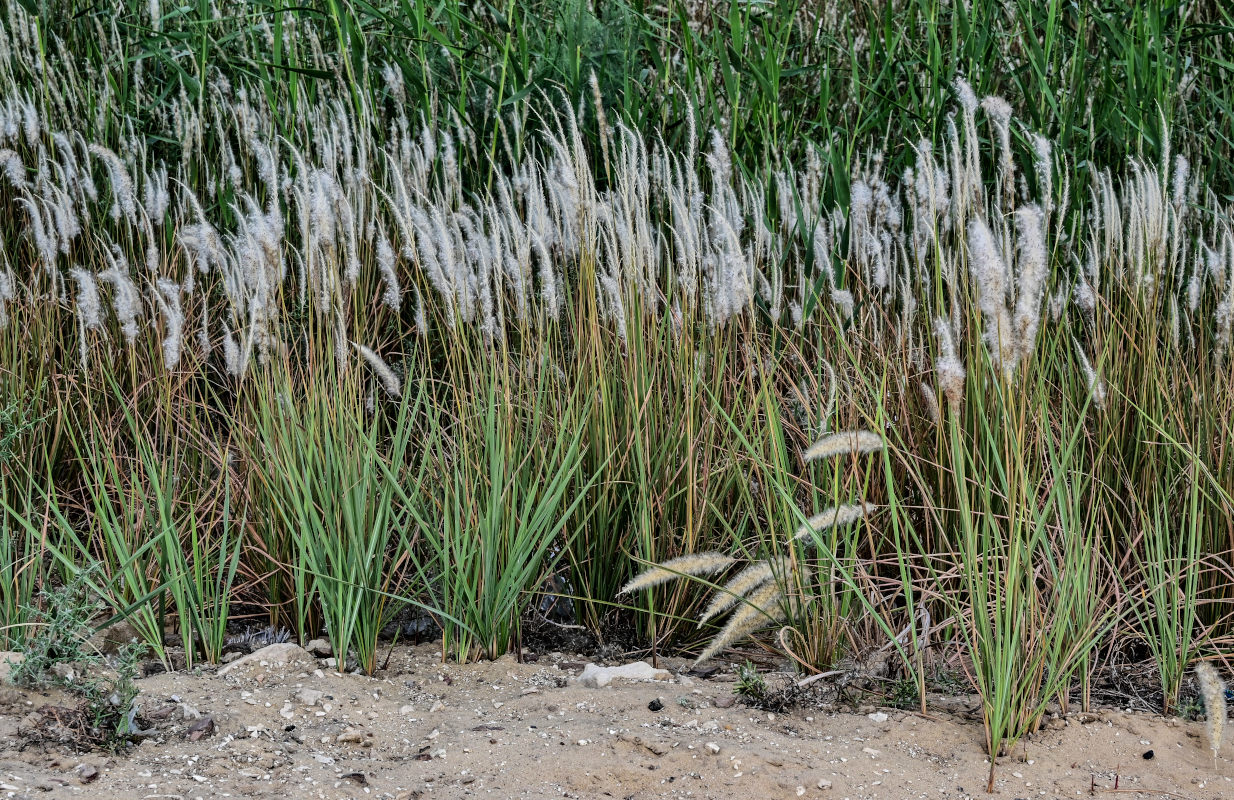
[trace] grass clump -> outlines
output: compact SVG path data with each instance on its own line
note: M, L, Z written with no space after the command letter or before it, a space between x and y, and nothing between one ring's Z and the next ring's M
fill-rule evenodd
M555 398L545 382L535 386L526 406L510 403L495 380L480 386L461 404L461 415L452 428L441 418L423 452L428 468L447 477L431 485L422 477L414 481L392 475L392 496L401 499L413 522L418 549L408 550L428 603L442 626L442 656L464 662L480 658L495 659L518 646L522 619L536 591L555 570L574 534L565 530L566 521L583 505L591 478L582 474L580 433L564 428L549 432L549 412L557 402L578 403L578 398Z
M246 447L256 489L270 511L262 526L272 565L289 594L287 607L272 609L275 618L288 620L303 642L325 630L343 671L353 650L361 670L371 675L377 668L379 634L407 603L407 585L411 572L413 527L410 509L398 505L399 494L389 486L391 462L404 465L412 454L410 421L423 410L424 390L402 396L380 414L370 416L363 407L355 370L344 374L350 391L335 392L307 377L304 383L283 373L257 390L252 412L255 437ZM424 474L411 472L407 479L419 482Z

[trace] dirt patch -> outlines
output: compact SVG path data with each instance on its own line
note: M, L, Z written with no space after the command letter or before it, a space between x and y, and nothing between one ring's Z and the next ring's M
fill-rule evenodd
M733 682L724 670L705 680L680 675L686 661L662 660L675 676L671 682L616 683L603 689L587 689L571 681L583 668L577 657L552 654L522 665L510 658L467 666L441 665L435 646L399 648L377 678L338 674L295 657L279 661L251 660L221 676L210 670L156 675L139 681L147 737L124 754L76 753L59 744L22 737L38 708L63 699L4 687L0 693L0 797L196 798L223 797L281 798L550 797L593 798L959 798L984 796L988 765L981 750L981 725L968 718L972 703L955 699L930 718L890 709L866 714L805 710L776 714L731 704ZM1234 795L1234 763L1222 758L1215 767L1202 735L1202 724L1105 709L1096 714L1051 721L998 768L997 794L1008 798L1079 797L1118 786L1118 796L1220 798Z

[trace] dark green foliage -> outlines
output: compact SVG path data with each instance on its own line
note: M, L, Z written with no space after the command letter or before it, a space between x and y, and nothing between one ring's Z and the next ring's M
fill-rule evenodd
M1048 136L1079 167L1116 165L1135 153L1154 160L1161 154L1167 128L1184 151L1204 151L1214 189L1227 194L1234 185L1230 113L1234 108L1234 18L1227 4L1210 0L1157 3L975 0L970 3L912 0L878 3L733 2L705 3L587 2L583 0L506 0L489 4L454 0L297 3L284 0L166 3L157 24L148 17L149 3L128 0L123 7L58 0L29 0L81 69L109 71L115 88L113 125L132 118L138 131L165 142L165 157L174 153L165 106L148 104L133 89L136 83L159 86L164 101L183 93L195 102L223 78L233 91L245 86L291 108L314 98L323 83L345 86L355 104L404 106L410 119L458 116L469 123L488 158L502 153L518 101L529 99L540 114L567 98L573 104L590 97L592 72L611 115L642 131L655 131L671 146L684 149L692 111L699 131L717 127L744 168L757 173L767 157L801 160L810 145L828 145L837 199L847 201L846 179L857 150L874 141L894 150L892 167L899 169L913 156L907 144L919 136L938 141L954 99L953 81L964 76L979 94L1003 95L1031 129ZM114 34L128 57L117 63L101 40ZM476 179L488 181L489 163L474 164ZM53 69L63 54L50 47L46 58ZM597 128L593 118L584 125L594 145ZM504 132L497 127L498 112L506 116Z

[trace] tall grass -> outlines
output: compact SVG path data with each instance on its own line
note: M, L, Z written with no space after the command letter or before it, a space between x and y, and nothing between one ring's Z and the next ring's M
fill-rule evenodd
M411 420L423 411L426 394L423 385L402 395L389 414L371 416L364 410L358 363L339 374L322 368L299 380L282 371L258 388L252 402L252 438L246 454L257 477L260 496L271 517L264 522L289 534L288 563L275 566L290 573L294 604L293 625L302 638L320 633L312 607L320 608L321 627L328 635L342 671L353 648L360 668L369 675L377 669L378 636L404 606L410 573L413 508L400 508L387 482L390 461L402 465L413 453ZM423 479L426 461L421 459L416 481Z
M1085 524L1086 496L1082 465L1075 460L1081 429L1073 424L1054 431L1048 420L1032 419L1046 410L1041 401L1022 403L1008 397L1017 390L992 378L993 390L986 400L974 398L978 429L973 439L965 439L954 416L948 420L958 539L954 560L961 591L943 596L960 626L972 663L972 678L982 696L987 751L992 759L989 790L993 791L995 757L1006 754L1021 736L1035 730L1048 702L1067 695L1076 672L1098 640L1106 619L1085 614L1100 551L1093 524ZM968 380L979 385L980 375L974 367ZM1034 446L1026 438L1036 435L1043 438Z
M453 423L440 418L432 420L433 438L425 444L426 458L436 474L446 476L431 486L422 481L394 480L392 497L402 497L416 523L421 556L412 556L430 602L440 613L443 656L465 661L481 657L493 660L519 644L520 622L534 595L575 540L565 525L586 499L591 477L581 480L581 433L562 427L549 431L555 405L562 400L543 372L525 401L512 399L495 375L468 397L459 398L458 415ZM571 419L569 407L580 400L566 396L566 419Z
M18 308L6 302L0 329L0 512L0 644L10 648L24 642L31 623L29 612L45 578L49 518L41 501L43 481L60 456L62 427L54 369L43 356L48 352L56 333L45 316L46 308Z
M924 703L928 660L940 650L981 692L991 762L1036 724L1046 703L1088 702L1105 659L1151 658L1171 709L1187 663L1228 649L1234 272L1228 131L1230 12L1211 2L1154 5L903 1L854 9L806 3L642 6L518 0L493 9L441 3L329 3L316 12L280 3L128 6L113 20L95 9L54 18L62 3L5 3L0 28L0 308L3 516L2 628L12 641L36 588L77 574L162 657L169 626L190 658L217 659L228 620L239 611L332 639L340 664L378 669L378 643L402 607L418 606L442 625L444 658L492 658L516 647L549 578L596 636L629 636L649 649L744 646L746 633L816 674L894 648ZM628 600L615 597L642 565L716 552L772 569L757 598L735 587L728 640L694 624L709 602L697 582L662 582ZM827 433L856 430L887 446L877 458L814 462L810 446ZM807 520L861 501L880 511L793 538Z
M208 663L220 664L227 633L227 623L241 555L243 520L233 520L232 477L226 444L219 452L181 450L188 442L182 437L160 437L164 443L170 442L170 451L156 447L156 442L131 411L125 408L123 429L130 433L133 451L130 457L137 465L135 472L143 478L140 492L151 501L136 521L134 536L154 542L155 558L165 593L159 595L160 630L166 631L168 608L174 616L188 669L194 666L199 651ZM174 422L196 428L194 406L187 406L187 414ZM88 480L106 481L108 476L87 471Z

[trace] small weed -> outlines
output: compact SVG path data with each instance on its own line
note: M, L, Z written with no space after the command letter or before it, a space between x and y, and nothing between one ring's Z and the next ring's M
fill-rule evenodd
M904 678L896 681L892 684L886 698L887 704L893 708L902 709L916 709L920 707L920 696L917 682L910 678Z
M737 680L734 692L741 698L753 704L759 704L767 698L768 688L766 681L758 672L757 667L752 663L747 661L737 668Z
M927 682L930 690L949 696L957 696L969 694L973 691L973 686L970 680L960 670L936 665L927 676Z
M121 648L109 666L88 642L94 631L91 621L104 605L99 601L88 596L82 578L73 583L45 592L43 607L29 609L35 625L25 644L23 661L14 667L9 680L17 686L41 689L60 688L78 699L77 706L69 708L46 705L38 709L43 718L34 731L38 736L84 748L121 749L134 727L134 700L138 693L134 680L137 673L140 650L135 644Z
M1197 721L1205 718L1205 711L1203 703L1198 694L1181 697L1176 707L1178 717L1187 721Z
M810 689L798 686L796 679L790 675L786 678L775 679L771 685L751 662L747 661L737 668L737 679L734 692L749 707L769 712L780 713L799 706L804 703L817 701L817 695Z
M22 445L26 435L35 430L46 417L34 417L30 411L30 398L22 397L12 400L0 408L0 474L8 472L15 459L19 459L27 456L26 448Z

